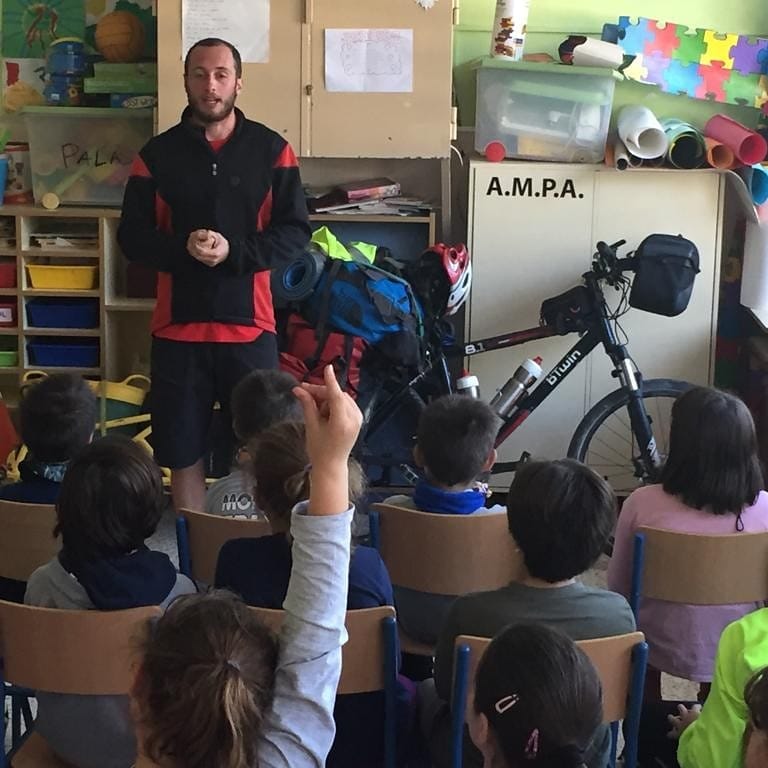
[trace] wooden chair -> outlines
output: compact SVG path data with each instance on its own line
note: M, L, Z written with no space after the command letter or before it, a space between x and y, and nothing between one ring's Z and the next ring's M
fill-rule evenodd
M56 522L55 505L31 504L0 500L0 577L23 581L27 581L32 572L52 559L60 551L61 539L52 535Z
M214 515L182 509L176 519L177 542L180 572L196 581L211 585L215 582L216 565L221 547L229 540L240 538L256 538L271 534L270 524L264 519L246 519Z
M612 738L610 768L615 768L617 759L618 729L620 720L625 720L623 768L637 768L638 736L648 649L643 633L635 632L622 635L576 642L577 646L587 655L595 667L601 680L603 699L603 722L611 725ZM455 640L455 659L451 711L452 768L461 768L465 722L470 713L469 691L473 690L477 666L491 639L462 635Z
M722 605L768 601L768 532L719 535L702 535L642 527L635 536L630 605L637 619L641 596L670 602L698 605Z
M147 620L160 615L160 608L150 607L111 612L61 610L35 607L0 601L0 652L3 658L3 667L0 671L0 682L8 682L29 689L65 694L98 695L123 695L129 693L134 677L134 641L145 631ZM42 737L33 730L26 733L23 741L7 757L4 749L0 751L0 768L67 768L66 764L56 757Z
M501 588L521 576L522 558L509 531L507 518L505 514L464 515L445 515L428 513L385 504L373 504L370 516L371 542L379 551L390 575L393 585L421 592L452 596ZM400 631L401 651L433 657L434 648L409 638Z
M0 577L26 582L35 570L51 560L60 550L61 542L60 537L54 537L53 532L56 522L55 505L19 503L0 499ZM28 728L33 720L28 698L33 694L16 686L6 686L5 694L11 698L11 743L16 745L20 741L22 717Z
M396 702L397 642L395 612L394 607L384 606L375 608L347 611L345 623L349 637L348 641L342 648L342 671L336 694L343 695L384 691L385 700L384 735L385 755L384 768L396 768ZM279 632L285 616L285 611L252 607L251 609L261 620L275 632Z

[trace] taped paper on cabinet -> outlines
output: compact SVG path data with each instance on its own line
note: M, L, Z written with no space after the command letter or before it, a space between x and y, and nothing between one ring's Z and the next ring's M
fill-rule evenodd
M217 37L232 43L239 50L243 62L252 63L265 63L269 62L270 46L270 0L182 0L182 59L186 56L188 49L196 42L207 37Z
M413 29L325 29L325 86L327 91L344 92L413 92Z

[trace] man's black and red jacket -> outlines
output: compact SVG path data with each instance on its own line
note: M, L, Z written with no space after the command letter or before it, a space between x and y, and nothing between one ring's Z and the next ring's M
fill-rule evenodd
M205 138L204 130L190 122L187 109L180 123L150 140L137 156L126 189L117 239L126 257L159 270L158 299L152 326L154 332L173 324L202 323L248 326L275 332L269 272L305 248L311 233L296 157L287 141L266 126L248 119L237 109L235 130L217 152ZM187 252L186 243L191 230L214 229L229 240L229 258L212 269L196 260Z

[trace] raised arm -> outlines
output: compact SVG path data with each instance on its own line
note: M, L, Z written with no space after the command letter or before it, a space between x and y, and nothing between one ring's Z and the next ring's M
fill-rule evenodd
M306 422L307 450L311 463L309 501L294 509L291 530L293 541L293 567L284 606L286 617L282 628L273 707L267 719L259 747L259 765L263 768L322 768L336 733L333 712L341 665L341 647L347 638L345 625L352 514L348 498L348 457L358 434L362 417L353 400L341 391L330 366L325 371L326 387L308 386L295 390L302 403Z

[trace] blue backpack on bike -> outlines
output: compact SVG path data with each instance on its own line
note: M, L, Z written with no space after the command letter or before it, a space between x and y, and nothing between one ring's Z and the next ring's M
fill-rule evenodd
M423 333L422 311L407 281L365 261L346 261L330 259L313 293L304 304L302 314L315 326L318 337L332 330L363 338L372 344L381 346L393 356L405 355L405 364L418 361L421 338Z

